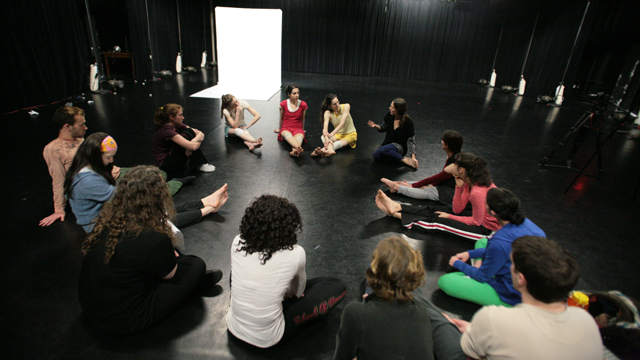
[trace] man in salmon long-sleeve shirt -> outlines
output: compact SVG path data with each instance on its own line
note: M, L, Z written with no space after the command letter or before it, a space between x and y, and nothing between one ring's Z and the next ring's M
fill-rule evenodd
M53 123L59 130L59 136L44 147L43 155L48 167L49 172L52 178L52 183L54 198L54 213L41 220L39 226L49 226L57 220L64 221L66 200L63 189L66 173L71 164L79 146L84 140L84 136L87 129L84 110L77 107L64 106L56 110L53 117Z

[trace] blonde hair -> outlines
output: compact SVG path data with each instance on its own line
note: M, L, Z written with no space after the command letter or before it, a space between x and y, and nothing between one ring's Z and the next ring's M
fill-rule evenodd
M398 237L391 237L381 241L378 246L373 252L371 265L366 271L366 278L375 295L382 299L389 301L407 302L413 300L412 292L423 284L425 276L425 272L421 253L410 246L407 241Z

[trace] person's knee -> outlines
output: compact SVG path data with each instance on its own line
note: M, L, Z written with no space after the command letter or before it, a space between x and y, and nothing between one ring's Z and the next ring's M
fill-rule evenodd
M300 134L296 134L294 137L296 140L297 141L301 144L303 143L304 139L304 135Z
M292 134L290 132L286 131L282 131L281 134L282 138L284 138L286 140L290 139L292 136Z
M452 285L453 276L455 276L455 272L450 274L446 274L442 276L438 279L438 286L441 290L447 294L450 294L451 287Z
M196 135L192 128L187 128L180 132L180 133L185 139L190 140L194 139Z
M244 132L245 134L245 131L243 129L237 128L233 130L235 131L234 132L237 137L241 137Z

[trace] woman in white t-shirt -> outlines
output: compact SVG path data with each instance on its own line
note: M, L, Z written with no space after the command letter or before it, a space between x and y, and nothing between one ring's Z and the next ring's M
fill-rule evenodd
M240 226L240 234L234 240L231 249L231 295L230 306L226 318L229 332L238 339L260 348L267 348L288 340L309 322L323 315L346 295L346 286L341 280L332 278L316 278L307 280L305 268L306 258L304 249L297 244L297 232L301 230L302 222L298 208L286 199L271 195L264 195L254 200L246 210Z
M251 107L247 101L243 100L239 100L230 94L222 95L221 117L225 120L225 138L230 135L238 137L242 139L247 147L251 151L262 146L262 138L256 139L252 137L248 130L252 126L262 117L260 115L255 109ZM244 120L244 110L248 110L254 117L248 126Z

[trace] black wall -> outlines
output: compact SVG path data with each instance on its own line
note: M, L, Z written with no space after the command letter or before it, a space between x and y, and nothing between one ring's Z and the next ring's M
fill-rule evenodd
M388 77L445 82L474 83L490 75L496 50L499 46L496 68L499 85L517 85L536 16L540 14L524 75L527 82L527 97L552 93L562 78L587 1L571 0L542 3L533 1L469 2L452 2L421 0L213 0L211 5L256 8L279 8L283 10L282 71ZM62 0L55 2L44 0L28 0L23 2L3 2L4 13L9 15L2 25L4 47L16 60L10 66L10 77L3 77L3 88L13 89L9 101L2 101L2 112L58 100L87 90L86 58L90 56L83 0ZM134 54L138 79L151 78L155 70L174 69L176 55L179 49L176 0L148 0L149 27L151 31L151 48L148 39L145 0L119 0L128 21L130 49ZM210 0L180 0L183 66L199 66L202 50L212 54L209 22ZM607 33L617 18L624 18L629 9L622 0L592 3L565 79L570 93L584 49L607 42L595 33ZM604 65L602 56L591 56L588 61L607 67L613 66L611 61ZM592 77L593 70L583 70L577 78L584 84L583 77ZM637 36L620 41L639 41ZM106 41L110 34L98 34ZM626 58L623 54L617 54L623 63ZM501 28L504 35L498 45ZM616 77L601 70L609 78Z

